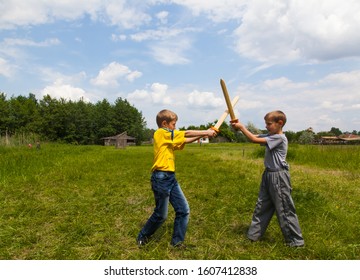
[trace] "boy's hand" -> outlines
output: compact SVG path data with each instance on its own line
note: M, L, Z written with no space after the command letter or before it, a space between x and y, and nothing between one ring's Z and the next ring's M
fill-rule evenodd
M245 126L239 121L237 122L232 122L230 123L233 128L237 130L243 130L241 129Z
M207 136L211 138L212 137L216 137L217 136L217 132L214 130L210 128L210 129L207 130L207 134L208 132Z

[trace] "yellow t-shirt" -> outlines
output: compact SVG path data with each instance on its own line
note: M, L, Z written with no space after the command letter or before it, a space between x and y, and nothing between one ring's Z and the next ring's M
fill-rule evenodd
M152 167L151 171L159 170L164 171L170 171L175 172L175 159L174 150L180 150L184 148L185 142L185 131L181 131L175 130L172 131L164 128L160 128L154 132L154 163Z

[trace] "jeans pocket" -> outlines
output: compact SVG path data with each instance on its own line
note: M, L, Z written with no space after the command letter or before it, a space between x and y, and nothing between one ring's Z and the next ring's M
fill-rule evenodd
M171 186L173 185L172 181L173 183L174 176L171 176L168 172L164 172L159 171L152 173L151 182L152 188L154 192L156 192L165 194L169 194L170 192Z
M166 172L156 171L158 172L154 172L152 175L152 179L155 180L163 180L169 177L168 173Z

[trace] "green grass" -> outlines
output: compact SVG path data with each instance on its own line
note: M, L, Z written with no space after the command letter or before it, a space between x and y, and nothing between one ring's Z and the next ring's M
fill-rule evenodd
M263 168L262 149L252 144L231 144L187 145L184 150L176 153L177 178L185 193L191 208L190 220L186 238L187 243L196 246L188 250L173 250L169 244L172 232L174 212L170 207L168 219L145 248L139 249L134 241L138 232L153 210L154 203L149 181L153 155L151 146L129 147L125 150L99 146L75 146L43 144L41 150L15 147L0 147L0 259L77 259L82 260L105 259L196 259L200 260L233 259L360 259L359 223L360 213L360 201L359 146L290 146L289 153L294 199L306 244L304 248L295 249L286 247L275 216L272 221L262 241L254 243L247 240L245 235L255 204Z

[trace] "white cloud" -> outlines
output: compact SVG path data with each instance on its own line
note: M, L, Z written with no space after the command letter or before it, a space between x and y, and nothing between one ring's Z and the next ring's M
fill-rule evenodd
M150 100L150 95L148 91L146 90L136 90L133 92L128 94L128 99L134 101L141 101L148 102L149 98Z
M213 92L200 92L196 90L195 90L188 94L187 101L190 106L195 107L207 108L208 109L218 108L224 105L224 99L219 97L218 96L217 98Z
M127 36L123 34L118 35L114 34L111 35L111 40L115 42L121 41L125 41L127 38Z
M320 108L324 108L324 109L336 111L340 111L344 109L344 105L339 103L335 103L331 101L327 100L328 101L325 101L320 104Z
M3 40L3 44L7 46L16 46L35 47L47 47L60 44L60 40L56 38L47 39L44 41L40 42L36 42L32 40L27 39L11 38L6 38Z
M199 32L199 29L195 28L170 28L162 27L156 30L153 29L142 32L135 33L130 36L131 39L137 42L150 41L150 45L149 46L151 55L158 61L163 64L167 65L182 64L186 64L190 63L190 59L186 57L186 52L191 49L192 45L192 41L189 34L192 33Z
M168 21L169 12L165 11L162 11L156 14L156 18L158 18L161 24L166 24Z
M168 85L159 83L153 83L150 87L150 89L137 90L133 91L135 92L129 93L127 98L131 101L139 103L145 104L148 106L152 106L152 104L163 105L167 105L172 103L172 101L173 101L168 92Z
M2 15L0 18L0 28L7 29L14 28L18 26L31 26L53 22L57 19L68 20L73 20L81 18L84 14L88 14L94 17L97 9L98 11L101 6L101 0L79 0L74 2L69 0L61 1L45 1L29 0L25 1L19 0L12 0L8 1L2 1L1 6Z
M17 68L12 65L6 60L0 57L0 75L7 77L7 78L11 78L16 69Z
M182 34L195 31L197 30L190 28L191 29L186 29L168 28L163 27L155 30L153 29L144 31L133 34L129 37L136 42L141 42L146 40L157 41L159 40L164 41L169 40L173 40L173 38L177 37Z
M130 81L128 82L132 82L136 79L141 77L142 75L142 73L138 71L132 71L127 75L126 76L126 80Z
M66 75L58 72L51 68L44 67L36 69L41 75L42 80L49 85L43 88L40 92L41 96L39 97L41 98L47 94L54 98L58 99L63 98L67 100L77 100L82 99L85 101L90 102L95 101L92 99L97 99L95 95L91 93L86 91L82 88L79 85L86 81L87 76L85 72L81 71L72 75Z
M313 61L329 60L360 55L360 38L357 34L360 26L360 2L353 0L346 1L339 4L339 0L310 0L305 2L301 0L285 1L260 1L236 0L220 1L174 0L170 2L187 7L195 17L204 15L215 23L232 21L240 23L234 31L234 50L242 56L256 60L264 64L257 71L275 64L300 60ZM133 39L144 40L150 36L161 37L165 30L158 30L135 34Z
M296 89L297 90L299 89L308 87L308 84L306 83L295 83L293 82L289 79L285 77L280 77L282 78L274 79L270 79L266 80L263 82L263 86L267 89L274 89L278 90L285 91Z
M257 127L263 128L263 117L267 112L279 109L284 111L288 117L287 130L299 131L311 126L316 131L330 130L332 126L347 130L357 129L360 117L357 117L360 103L360 82L357 71L352 71L327 75L321 81L305 82L295 82L285 77L277 79L269 79L257 84L244 84L236 90L235 94L241 96L237 106L241 120L245 123L249 121L256 123Z
M112 25L116 25L125 28L133 28L149 22L152 18L142 10L146 8L146 3L137 1L115 0L101 1L103 0L79 0L75 1L67 0L58 1L18 0L12 0L8 1L2 1L1 6L2 15L0 18L0 29L10 29L19 26L32 26L54 22L56 20L66 20L68 21L80 19L86 15L88 15L94 20L104 21Z
M60 44L60 40L56 38L47 39L43 41L35 41L27 39L13 38L4 38L0 43L0 55L4 57L0 57L2 67L1 68L0 73L8 78L17 73L16 70L25 68L28 66L25 62L32 57L25 51L27 47L40 48L49 47Z
M235 19L239 19L242 15L244 10L245 5L250 1L246 0L222 0L224 1L212 0L203 1L195 0L171 0L171 2L181 5L186 6L194 14L192 15L198 16L204 14L209 18L215 22L223 22Z
M236 116L245 123L252 122L257 128L265 129L263 117L267 112L279 109L284 111L287 115L288 119L285 130L300 131L312 126L316 132L329 130L333 127L338 127L343 130L357 130L360 123L358 113L360 106L360 97L359 86L354 84L354 72L344 72L337 75L340 83L337 87L333 74L327 76L322 79L333 83L321 83L317 81L295 82L286 77L265 80L256 84L241 84L237 89L233 90L232 96L238 95L240 99L235 109ZM144 114L147 118L148 125L153 128L157 126L153 120L156 113L165 106L175 111L179 116L179 126L199 125L214 121L222 114L226 106L221 94L194 89L190 91L179 89L169 89L168 85L154 82L149 89L133 91L128 97Z
M135 3L131 1L122 0L111 0L106 2L105 7L106 15L109 19L112 25L117 25L127 29L134 28L150 22L151 17L141 10L145 8L146 3L144 2L136 1Z
M54 83L54 81L58 81L55 83L60 84L78 84L84 81L87 77L86 73L83 71L76 73L72 75L66 75L59 72L51 68L47 67L40 67L35 70L41 74L41 79L47 83Z
M295 0L293 1L250 1L247 5L245 13L243 15L241 25L235 30L234 34L236 41L236 50L240 55L254 59L263 62L287 62L301 59L312 60L326 60L360 55L360 50L358 47L360 43L360 38L357 34L360 26L360 2L356 1L347 1L339 3L337 0L315 0L307 1Z
M107 66L98 72L99 73L97 77L91 80L91 84L98 86L109 86L113 87L118 86L118 80L123 77L127 80L131 82L138 78L142 76L142 73L138 71L131 71L127 66L120 64L116 62L112 62Z
M187 64L191 61L186 57L185 52L190 49L191 45L190 41L185 38L181 39L163 42L153 44L150 48L153 56L156 60L163 64L167 65L182 64Z
M167 95L168 85L158 83L154 83L151 87L151 96L154 104L171 104L171 97Z
M319 84L337 86L351 86L360 87L360 70L353 70L355 71L348 72L344 72L332 73L328 75L319 81Z
M169 89L168 85L160 83L153 83L148 88L141 90L136 90L129 94L128 93L127 99L136 105L143 113L150 128L156 128L155 117L159 110L167 108L176 112L179 116L178 126L180 127L192 125L198 125L210 122L216 120L226 107L223 98L217 97L211 92L202 92L195 90L189 93L186 93L186 89Z
M54 98L58 99L63 98L67 100L77 100L82 99L85 101L90 102L90 99L86 97L86 93L83 89L76 87L71 86L73 85L67 84L63 84L61 80L57 80L51 85L45 87L41 92L42 96L49 95Z
M342 1L340 5L338 0L311 0L307 1L297 0L287 1L211 0L206 1L190 0L170 0L167 4L175 3L189 9L195 17L205 16L215 23L231 21L238 24L238 28L234 32L234 49L242 56L259 61L267 65L304 59L309 61L329 60L360 55L360 39L358 32L360 25L360 2L355 0ZM149 24L152 20L149 10L152 5L163 4L165 1L141 1L109 0L105 2L100 0L56 1L18 0L2 1L1 7L0 28L14 28L18 26L33 26L53 22L57 20L78 20L89 14L92 20L103 21L126 29L135 28ZM153 46L154 56L161 62L167 64L183 64L189 61L182 52L189 48L175 49L175 57L171 59L168 52L163 56L161 52L166 51L166 47L171 47L170 42ZM163 29L142 32L132 35L133 40L143 41L154 35L154 40L161 38L173 38L183 32L189 32L189 29ZM154 15L162 24L166 24L169 17L169 11L163 10ZM124 34L119 37L113 37L113 40L124 40Z
M50 20L47 9L43 3L38 1L28 1L15 0L11 1L2 1L1 5L2 15L0 18L0 29L9 28L13 28L17 26L30 25L30 24L34 25L46 23Z

